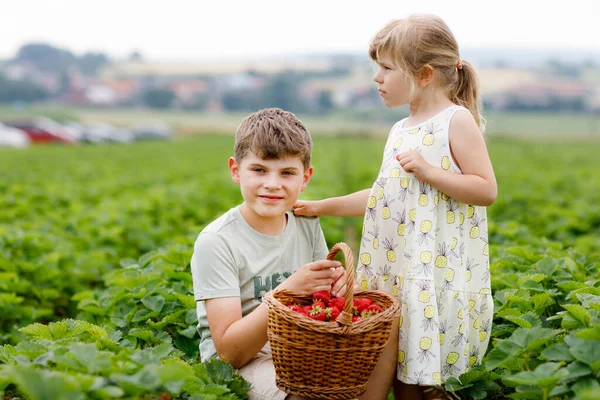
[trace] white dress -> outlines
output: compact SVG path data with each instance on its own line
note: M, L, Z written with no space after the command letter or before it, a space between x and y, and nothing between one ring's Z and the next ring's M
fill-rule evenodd
M465 108L453 105L423 123L410 127L403 127L404 119L391 129L384 151L382 167L370 193L365 215L357 272L357 278L362 290L383 290L397 297L401 303L401 313L397 378L405 383L425 385L439 385L450 377L456 377L481 361L489 342L493 311L493 304L490 285L488 233L485 207L468 205L458 202L402 169L395 158L396 154L410 150L420 151L426 162L454 173L461 173L450 153L448 134L451 119L456 111L469 112Z

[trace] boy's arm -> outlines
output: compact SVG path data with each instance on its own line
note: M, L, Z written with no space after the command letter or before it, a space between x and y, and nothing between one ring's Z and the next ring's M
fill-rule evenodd
M208 323L217 353L221 359L229 363L236 369L241 367L251 360L267 342L267 334L268 312L265 303L262 303L246 316L242 317L240 297L223 297L205 301ZM305 265L280 284L276 289L287 289L298 294L312 294L321 290L330 290L337 277L335 269L342 265L337 261L329 260L320 260Z
M366 189L344 196L338 197L334 197L316 201L299 201L294 204L294 214L298 216L364 216L368 198L371 189Z
M267 342L267 326L268 314L266 306L263 302L250 313L243 318L240 297L224 297L205 301L208 323L217 353L221 359L229 363L236 369L242 367L258 353Z

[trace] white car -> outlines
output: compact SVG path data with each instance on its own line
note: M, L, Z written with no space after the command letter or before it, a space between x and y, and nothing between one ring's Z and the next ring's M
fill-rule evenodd
M24 148L30 146L30 140L28 135L23 131L19 129L7 126L1 123L0 124L0 147Z

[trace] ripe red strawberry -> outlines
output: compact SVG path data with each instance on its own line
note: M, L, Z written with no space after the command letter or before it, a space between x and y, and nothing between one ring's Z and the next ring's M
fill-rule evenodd
M323 303L317 302L312 305L308 315L310 318L321 321L325 321L327 318L326 308L324 307Z
M357 298L359 299L354 299L354 305L355 309L356 309L354 314L359 314L372 304L372 300L368 298Z
M320 292L315 292L312 296L313 302L322 302L326 304L329 303L331 297L329 291L318 291Z
M330 321L335 321L341 312L341 311L338 307L332 306L334 307L328 307L326 310L326 312L328 316L327 320Z
M171 400L172 398L170 394L165 392L166 393L161 393L159 396L160 400Z
M364 321L363 318L362 318L358 316L353 316L352 318L352 322L355 323L359 323Z
M363 319L367 319L374 315L382 312L383 311L381 307L380 306L376 304L372 304L362 311L361 316Z
M294 305L289 306L290 309L301 314L305 314L306 316L306 313L303 307L296 304L292 304Z
M304 311L304 313L308 316L312 308L312 305L307 305L302 307Z
M329 307L337 307L338 309L343 310L345 301L345 298L342 296L338 297L335 297L330 299L329 303Z

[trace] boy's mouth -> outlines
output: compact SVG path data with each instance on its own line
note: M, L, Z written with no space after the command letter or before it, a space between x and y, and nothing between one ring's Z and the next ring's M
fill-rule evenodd
M266 201L276 201L281 200L284 198L280 196L275 196L261 195L260 198Z

